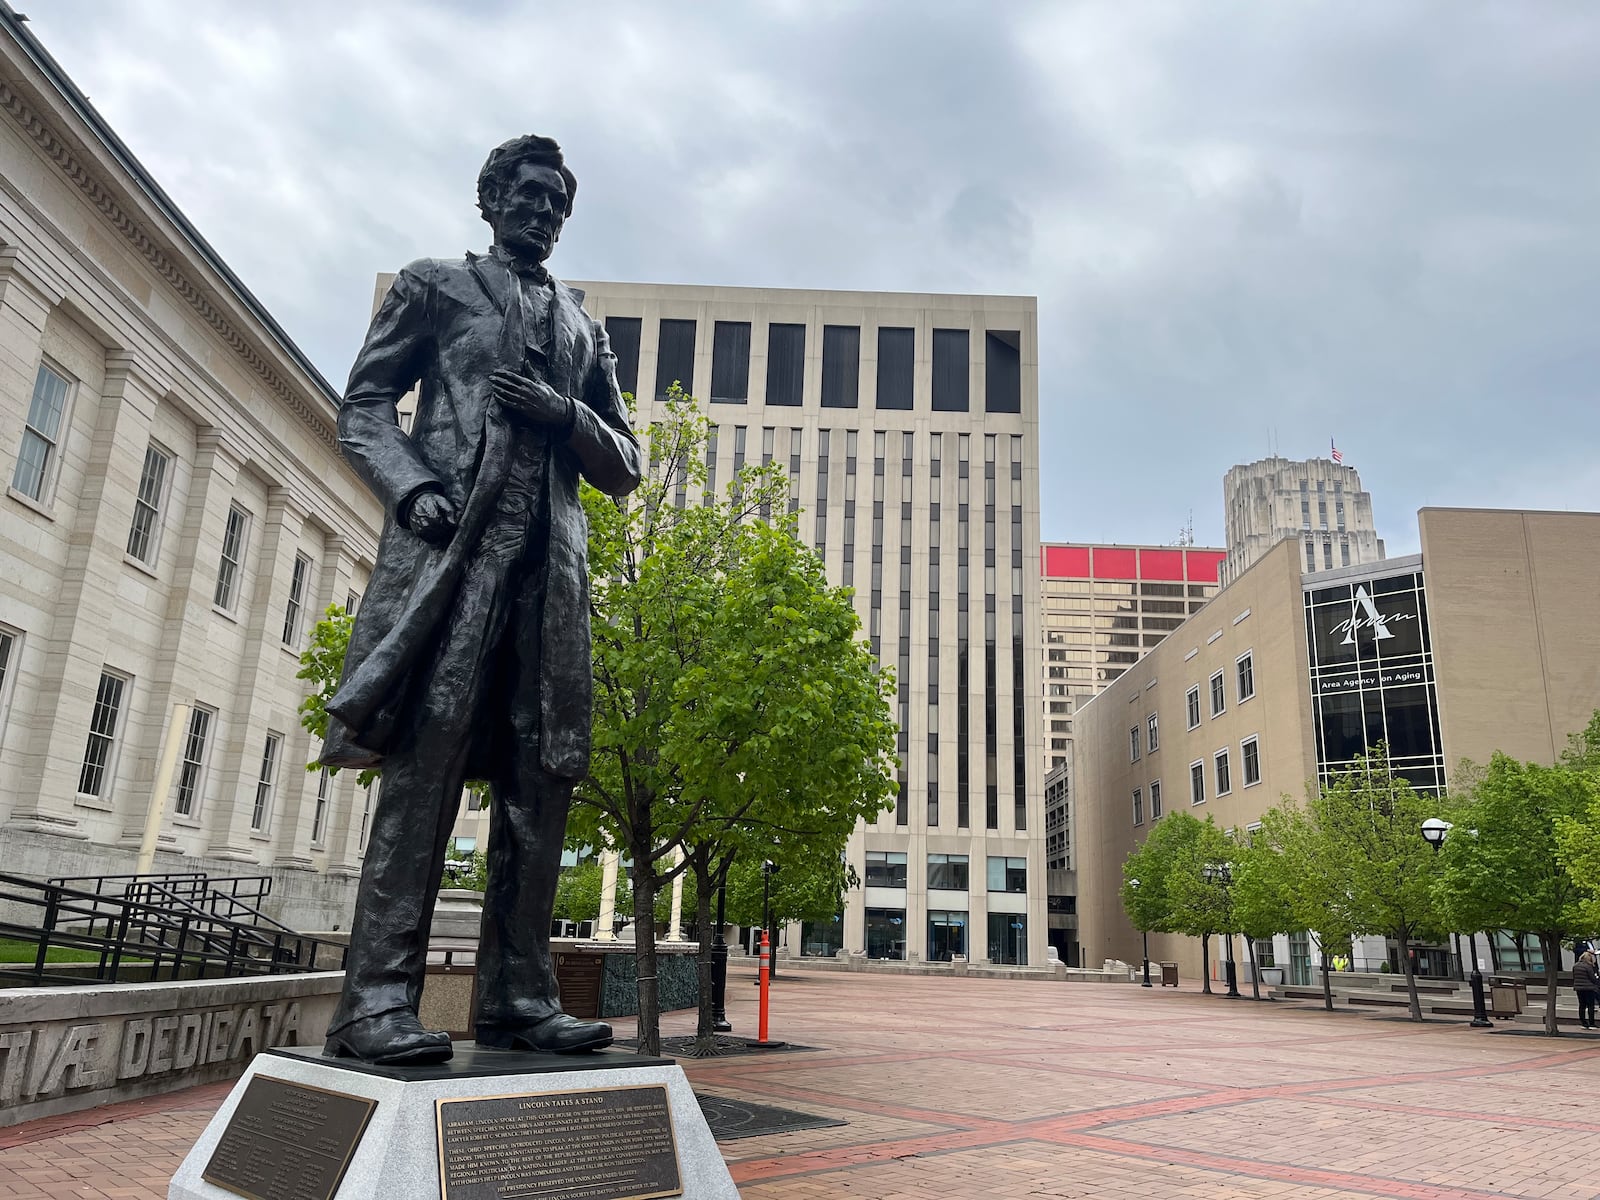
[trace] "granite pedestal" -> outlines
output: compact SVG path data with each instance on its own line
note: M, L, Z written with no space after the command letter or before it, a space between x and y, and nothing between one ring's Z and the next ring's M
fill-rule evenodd
M650 1195L681 1195L686 1200L736 1200L739 1195L681 1067L670 1061L615 1051L567 1056L492 1050L457 1041L451 1062L421 1066L381 1066L325 1057L314 1048L274 1050L257 1056L175 1174L168 1200L236 1200L240 1194L203 1179L251 1081L259 1077L375 1102L333 1200L439 1200L442 1194L436 1101L503 1097L536 1099L560 1093L559 1103L572 1105L610 1089L664 1087L681 1192L651 1191ZM497 1200L502 1195L534 1200L540 1195L609 1197L639 1194L598 1180L594 1192L567 1187L547 1192L477 1182L452 1190L450 1200ZM305 1180L286 1170L273 1179L277 1166L271 1157L252 1193L259 1200L297 1200L307 1194ZM597 1175L607 1172L606 1156L564 1154L565 1159L594 1158ZM298 1147L286 1142L281 1158L288 1165L299 1156Z

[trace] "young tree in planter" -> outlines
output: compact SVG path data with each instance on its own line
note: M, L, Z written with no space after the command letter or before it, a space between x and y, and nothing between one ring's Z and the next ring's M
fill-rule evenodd
M1233 863L1233 916L1246 943L1251 969L1253 998L1260 1000L1259 973L1254 942L1296 929L1295 878L1288 857L1273 838L1264 835L1263 830L1255 830L1236 852Z
M695 862L695 846L723 846L710 861L730 860L755 829L823 837L834 827L883 810L892 787L893 726L886 697L888 685L862 641L848 591L828 587L816 554L798 542L786 513L775 526L763 518L786 508L786 483L775 467L745 467L721 495L677 506L678 486L693 494L704 484L705 422L690 399L676 392L649 435L649 469L639 489L621 503L588 491L595 687L594 737L590 776L578 788L568 842L618 848L631 865L639 981L639 1050L650 1055L659 1050L659 1003L655 980L655 906L661 889ZM700 928L707 933L711 876L696 889Z
M1423 1020L1409 943L1440 932L1444 924L1434 892L1441 861L1421 835L1422 822L1445 811L1443 799L1419 795L1404 778L1391 772L1386 747L1380 742L1348 769L1336 774L1307 805L1317 832L1312 849L1326 857L1327 874L1335 890L1343 881L1354 933L1381 933L1399 943L1412 1020Z
M1496 753L1458 814L1440 852L1441 868L1435 891L1446 918L1458 929L1507 929L1536 935L1543 951L1547 992L1545 1032L1557 1036L1556 999L1562 944L1589 928L1579 882L1558 853L1557 828L1561 823L1580 820L1599 793L1589 772L1564 764L1548 767Z

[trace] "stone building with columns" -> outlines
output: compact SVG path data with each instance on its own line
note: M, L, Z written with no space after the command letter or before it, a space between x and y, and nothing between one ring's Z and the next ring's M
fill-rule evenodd
M147 821L160 812L153 869L272 876L272 915L304 929L329 929L346 920L360 863L366 795L348 772L331 779L302 769L315 750L299 723L298 656L319 611L360 602L383 514L337 452L336 394L127 149L10 8L0 3L0 485L0 835L6 872L44 877L134 871ZM171 787L154 794L164 751L171 758Z

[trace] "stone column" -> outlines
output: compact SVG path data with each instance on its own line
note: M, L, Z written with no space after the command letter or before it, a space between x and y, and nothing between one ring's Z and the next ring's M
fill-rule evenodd
M602 888L599 913L595 928L595 941L616 941L615 926L615 913L620 857L616 851L602 852Z
M22 797L9 822L16 828L83 837L82 809L111 810L116 803L137 809L136 754L126 753L137 740L138 720L152 717L139 700L145 680L135 679L124 698L116 759L99 796L78 796L77 789L87 730L103 666L118 667L118 632L125 627L122 576L133 572L147 595L158 587L149 569L127 557L126 545L151 425L159 397L168 386L123 353L107 357L105 379L98 399L80 383L73 411L73 425L92 428L91 444L78 497L57 510L58 519L67 524L67 552L47 629L39 629L45 653L39 690L29 705L36 720L20 784Z

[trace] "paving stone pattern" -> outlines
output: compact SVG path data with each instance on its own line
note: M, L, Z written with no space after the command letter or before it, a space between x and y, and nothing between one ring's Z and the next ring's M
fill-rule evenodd
M774 986L771 1034L820 1048L812 1053L682 1060L693 1084L708 1092L810 1113L847 1124L746 1138L721 1147L746 1200L963 1200L968 1197L1229 1198L1472 1200L1495 1196L1588 1200L1600 1194L1600 1038L1570 1035L1548 1040L1474 1031L1463 1023L1414 1025L1299 1005L1233 1001L1182 991L1029 982L788 972ZM165 1200L167 1179L228 1089L209 1087L0 1130L0 1196L10 1200ZM730 973L730 1016L738 1033L755 1032L755 993L737 970ZM694 1015L679 1012L663 1022L667 1034L688 1032Z

